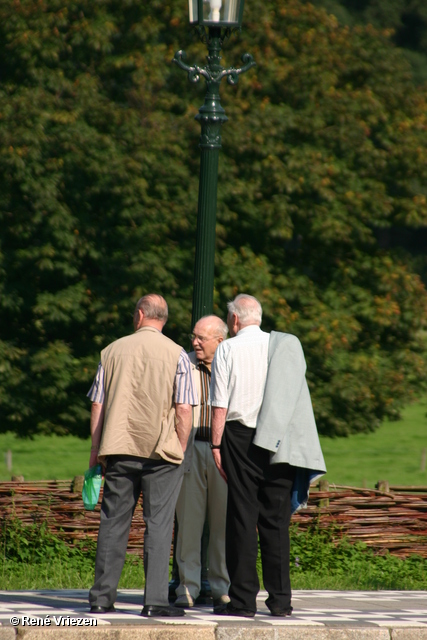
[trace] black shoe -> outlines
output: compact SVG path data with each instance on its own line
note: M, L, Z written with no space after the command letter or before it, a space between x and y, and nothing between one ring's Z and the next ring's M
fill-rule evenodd
M102 614L106 613L115 612L115 608L114 605L108 606L108 607L93 605L92 607L91 605L90 613L97 614Z
M218 598L214 599L213 600L213 613L215 614L220 613L225 609L227 605L230 601L230 599L227 595L223 595Z
M224 608L215 612L215 614L220 615L233 616L240 617L251 618L255 617L255 612L247 609L234 607L230 602Z
M180 617L185 615L185 611L176 607L170 606L165 606L147 605L143 607L141 612L141 616L148 617Z
M275 608L274 607L270 609L270 611L272 616L280 617L284 617L291 616L293 609L292 607L284 608L285 609Z

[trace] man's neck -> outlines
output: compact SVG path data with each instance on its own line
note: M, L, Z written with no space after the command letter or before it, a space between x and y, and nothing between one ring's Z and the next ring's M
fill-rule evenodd
M198 359L197 361L199 365L202 365L205 366L210 372L211 370L212 361L208 362L204 361L205 360L200 360Z
M153 319L144 319L139 326L138 329L149 327L153 328L159 331L161 333L164 325L161 321L157 321Z
M239 323L237 333L238 333L244 329L246 329L250 327L255 327L259 329L260 327L261 326L255 323L247 323L249 324L240 325Z

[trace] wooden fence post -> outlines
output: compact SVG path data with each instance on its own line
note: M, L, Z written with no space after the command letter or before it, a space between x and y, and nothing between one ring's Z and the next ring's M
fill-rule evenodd
M377 489L382 492L389 493L390 491L389 482L385 480L380 480L382 481L378 481L375 486L376 486Z
M75 476L72 482L71 488L72 492L77 493L81 493L83 488L84 480L84 476L82 475L77 475L79 476Z
M327 480L325 479L320 479L319 484L319 491L326 492L330 491L329 490L329 484ZM329 498L321 498L319 502L319 506L322 507L328 507L329 505Z
M426 461L427 453L427 449L424 447L422 451L421 460L420 471L423 472L425 471L426 467Z

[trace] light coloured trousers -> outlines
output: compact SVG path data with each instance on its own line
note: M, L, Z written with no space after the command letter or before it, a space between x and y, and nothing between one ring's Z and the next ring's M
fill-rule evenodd
M227 500L227 486L216 468L209 443L195 440L191 471L185 474L176 507L176 513L178 524L178 534L176 542L176 559L179 571L180 584L176 591L176 596L189 595L195 600L200 593L201 581L201 541L205 520L207 515L209 530L208 565L208 576L213 598L216 599L228 593L229 579L225 561L225 535Z

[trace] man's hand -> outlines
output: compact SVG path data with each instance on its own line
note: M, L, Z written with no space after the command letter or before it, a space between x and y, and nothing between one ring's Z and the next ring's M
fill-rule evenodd
M212 449L212 452L215 464L222 478L227 482L227 477L225 472L222 466L221 454L219 449Z

